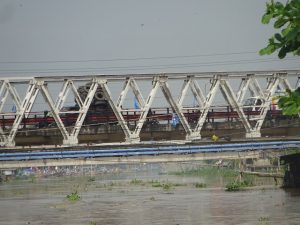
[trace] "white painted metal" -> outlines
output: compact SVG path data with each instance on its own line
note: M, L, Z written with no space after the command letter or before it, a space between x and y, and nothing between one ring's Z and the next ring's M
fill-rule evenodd
M17 110L15 119L11 129L9 133L5 143L2 143L2 145L9 146L13 146L16 144L15 143L14 139L18 130L20 124L22 120L26 113L28 113L31 109L36 97L38 92L37 81L34 79L32 79L29 84L29 86L24 99L23 100L20 109Z
M48 90L47 86L43 80L39 81L38 82L38 87L40 90L46 102L50 108L52 115L63 137L63 141L67 143L70 138L69 139L69 134L61 119L59 115L59 109L57 108L56 107L54 102ZM71 142L70 143L71 145Z
M13 146L15 137L19 129L23 118L27 118L31 111L36 99L38 93L41 92L63 137L63 143L67 145L73 145L78 143L78 136L92 101L99 86L102 88L104 96L110 105L125 135L125 141L135 143L140 141L140 134L148 115L150 108L153 107L158 88L161 88L164 96L174 112L178 115L180 121L186 133L186 140L189 141L202 138L200 134L208 113L218 90L220 90L228 104L239 115L239 119L244 126L246 133L246 137L260 137L260 131L273 97L278 85L283 89L292 88L288 80L291 76L298 78L299 71L250 71L248 72L215 73L171 74L121 75L106 75L53 77L19 78L0 78L0 111L1 115L13 115L15 118L10 130L0 126L0 145ZM187 108L200 111L200 116L194 129L184 115L187 109L183 107L184 100L187 98L187 92L190 89L198 104ZM257 109L258 115L249 119L245 114L243 103L247 91L249 91L251 96L261 99L263 104L258 107L252 106ZM140 109L124 109L122 106L130 88L139 104ZM76 103L80 107L77 112L65 110L61 111L70 91L74 94ZM123 88L118 94L118 100L114 102L107 83L116 81L124 83ZM63 122L61 116L64 113L78 113L78 117L74 127L66 127ZM183 82L182 88L180 92L179 98L175 99L174 95L169 88L168 82L175 79ZM85 82L91 84L86 99L81 99L74 82ZM124 119L123 114L126 110L140 115L133 130ZM58 83L63 86L55 101L52 96L46 85L52 82ZM152 82L152 86L145 102L142 92L137 84L144 81ZM211 86L208 94L205 97L198 83L199 80L210 80ZM3 112L9 95L16 106L16 112ZM28 85L28 89L23 99L18 92L18 87L14 84L20 82ZM230 78L241 79L241 84L236 93L230 83ZM268 79L268 85L264 91L257 78L264 78Z
M205 98L203 92L202 93L201 89L198 84L197 81L196 82L193 76L191 79L191 89L196 100L197 100L198 104L201 108L202 105L202 107L204 106Z
M124 87L122 93L123 95L119 97L119 99L117 105L114 102L112 98L112 96L107 84L107 80L105 79L99 79L98 82L102 89L105 97L109 103L118 121L118 122L122 129L125 135L125 140L128 142L139 142L139 137L133 137L133 136L125 121L121 111L121 103L123 100L121 99L125 98L126 94L128 91L129 80L126 80L126 84L124 84Z
M168 77L166 76L162 76L159 78L159 82L163 93L166 99L170 105L172 109L177 115L186 133L186 139L191 140L191 139L195 139L195 136L188 123L188 122L185 117L182 110L182 106L176 102L172 95L168 85L167 83ZM185 95L186 90L185 87L184 87L181 94L180 99L184 98L183 95ZM187 86L188 82L187 83L183 85L186 86Z
M152 88L145 103L143 103L141 92L138 89L136 83L135 86L136 94L140 96L141 100L139 104L140 104L141 108L141 113L133 134L134 134L133 137L135 138L139 137L141 131L146 119L150 108L152 104L156 93L159 86L159 82L157 78L155 76L152 82ZM138 97L137 98L138 100Z
M201 113L195 129L194 132L195 133L197 134L198 133L200 138L201 138L200 133L205 121L211 105L213 101L219 87L220 83L218 76L214 76L210 81L211 85L208 95L207 95L202 108L201 109Z
M71 142L71 144L77 144L78 142L78 135L79 133L85 118L90 106L93 99L97 90L98 86L98 84L96 80L93 80L93 81L89 89L89 91L85 100L83 104L80 108L78 117L76 121L73 129L70 134L70 140L66 140L69 142ZM70 143L66 143L64 144L68 144Z
M237 112L242 123L243 124L246 131L246 135L249 135L253 136L252 134L253 132L251 128L251 126L246 117L244 113L242 105L239 103L234 92L231 87L227 79L227 76L222 76L218 79L220 79L220 84L221 90L225 98L233 109Z
M278 85L280 81L279 76L281 75L277 74L274 74L272 78L271 76L268 81L268 84L263 101L263 103L260 108L261 108L261 111L259 117L257 118L257 122L254 127L254 132L259 133L260 133L260 130L266 116L267 112L271 105L272 99L273 96Z

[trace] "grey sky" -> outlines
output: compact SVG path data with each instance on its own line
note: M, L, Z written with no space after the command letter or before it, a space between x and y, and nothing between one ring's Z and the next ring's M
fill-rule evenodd
M285 60L279 61L276 56L259 56L257 52L266 45L268 39L274 32L270 25L262 25L260 20L265 8L265 0L166 0L131 0L127 1L107 0L88 1L70 0L53 0L49 1L31 0L0 0L0 76L19 75L33 76L66 74L86 74L103 73L107 74L169 72L256 70L285 69L299 69L300 58L291 55ZM114 59L111 61L101 61L101 60ZM130 60L116 60L118 59L132 59ZM166 56L171 58L160 58Z

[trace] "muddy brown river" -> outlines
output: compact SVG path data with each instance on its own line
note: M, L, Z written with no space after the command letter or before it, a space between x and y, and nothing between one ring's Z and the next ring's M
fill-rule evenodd
M182 165L159 165L152 165L128 166L116 168L98 167L75 175L68 174L58 177L53 176L49 177L37 175L17 180L11 180L0 184L0 224L7 225L32 224L30 225L53 224L120 225L175 225L214 224L300 224L300 190L284 190L277 186L270 180L264 182L256 180L260 185L242 191L234 192L226 192L224 186L227 181L220 177L209 177L177 176L166 173ZM66 196L77 191L80 197L79 201L70 201ZM195 186L196 183L205 183L206 187L200 188ZM168 186L162 184L173 184Z

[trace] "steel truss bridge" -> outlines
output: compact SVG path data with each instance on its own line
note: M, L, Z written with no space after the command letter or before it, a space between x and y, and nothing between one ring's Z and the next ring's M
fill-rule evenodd
M141 130L145 124L152 109L158 105L162 108L170 107L172 111L177 117L186 134L186 142L201 140L201 131L207 118L210 108L215 107L213 103L221 97L223 102L228 106L245 129L245 138L255 138L261 136L261 128L268 112L272 106L273 97L287 89L293 90L299 86L299 69L289 71L261 71L198 73L172 73L150 74L66 76L38 77L14 77L0 78L0 115L9 125L4 126L2 121L0 128L0 146L14 146L17 133L21 131L32 116L34 107L40 96L44 101L40 108L40 112L47 108L51 113L51 117L62 136L64 145L77 145L79 135L89 111L92 102L98 89L101 88L104 97L109 104L112 115L126 136L124 142L131 143L139 143ZM85 100L81 97L78 88L82 84L90 83ZM187 117L187 111L197 112L197 119L191 123ZM135 98L138 107L127 106L129 94ZM65 107L70 95L78 109L70 107ZM254 101L249 105L245 105L245 98L260 99L259 105ZM71 126L66 123L66 115L70 115L74 120ZM134 127L126 118L129 114L134 116ZM163 98L168 106L160 106ZM256 113L248 113L250 108Z

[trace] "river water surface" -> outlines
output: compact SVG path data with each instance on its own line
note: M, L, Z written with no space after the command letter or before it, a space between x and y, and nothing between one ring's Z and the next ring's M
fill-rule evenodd
M227 192L224 187L222 179L216 178L210 182L200 177L185 177L165 174L166 166L151 165L151 170L148 164L144 170L139 167L133 167L114 170L99 173L92 171L84 176L41 177L18 180L14 180L0 184L0 224L7 225L32 224L36 225L43 224L70 224L133 225L173 225L218 224L300 224L300 192L296 190L284 190L272 184L256 187L237 192ZM77 191L80 197L79 201L71 201L66 198L67 194ZM152 184L161 184L163 183L173 183L171 188L156 187ZM208 184L206 188L196 188L194 184L199 182Z

